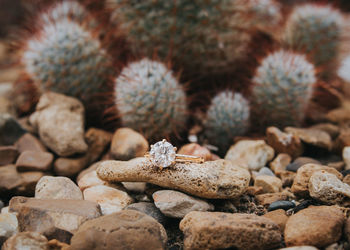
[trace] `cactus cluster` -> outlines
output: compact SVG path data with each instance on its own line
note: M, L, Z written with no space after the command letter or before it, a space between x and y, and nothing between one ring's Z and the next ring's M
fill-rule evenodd
M173 133L178 133L184 128L187 118L187 109L185 92L182 87L174 76L172 71L168 69L165 65L159 62L147 59L143 59L132 63L125 67L119 76L115 79L115 103L123 125L142 132L146 137L152 140L160 139L164 138Z

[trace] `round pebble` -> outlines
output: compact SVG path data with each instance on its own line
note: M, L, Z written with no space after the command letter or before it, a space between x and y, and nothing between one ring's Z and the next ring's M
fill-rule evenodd
M268 211L271 211L279 209L287 210L295 207L296 206L294 202L290 201L286 201L280 200L282 201L276 201L271 203L268 208Z

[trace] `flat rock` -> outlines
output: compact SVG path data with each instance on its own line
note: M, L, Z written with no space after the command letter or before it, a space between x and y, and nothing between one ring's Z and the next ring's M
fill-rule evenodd
M16 162L16 166L19 172L20 171L41 171L45 172L50 170L54 158L52 154L48 152L34 151L24 151L24 152L20 154Z
M19 154L19 153L17 149L15 146L0 146L0 166L8 165L14 163L16 160Z
M266 165L266 163L272 159L274 155L274 149L268 145L262 140L242 140L231 146L226 155L225 159L233 162L234 163L247 168L250 170L258 170Z
M93 171L97 170L98 165L96 161L95 163L94 163L87 168L81 171L78 175L76 179L77 184L81 178L86 174Z
M13 145L22 135L26 133L26 131L10 114L4 113L0 113L0 145Z
M0 167L0 193L3 192L7 192L13 190L18 187L22 184L22 179L19 173L18 173L15 165L8 165Z
M69 242L72 235L79 227L83 222L101 216L100 208L98 204L93 202L82 200L62 200L58 199L54 200L46 200L22 197L14 197L10 200L9 209L10 212L16 212L19 225L19 231L32 231L41 233L49 239L56 239L63 242Z
M256 177L254 182L254 186L261 187L262 187L263 194L264 193L274 193L278 192L282 190L282 180L274 176L261 175L263 176L258 176Z
M184 249L224 249L228 248L241 249L271 249L278 248L281 243L281 235L279 227L272 220L252 214L236 214L217 212L199 212L195 211L187 214L180 223L180 228L184 234Z
M100 162L97 171L98 176L103 180L111 182L145 182L154 184L162 187L179 190L196 196L206 198L221 199L235 198L242 195L249 185L250 175L247 170L237 166L232 161L223 160L209 161L202 164L191 163L193 164L178 163L170 167L161 170L155 166L146 158L137 158L129 161L106 161Z
M183 146L179 149L177 153L179 154L196 156L201 157L206 161L212 160L212 155L210 151L205 147L198 145L200 144L194 143L190 143Z
M324 148L328 150L332 150L332 139L330 135L322 130L313 128L302 128L286 127L285 130L288 133L290 133L298 137L304 142L308 144L310 144L317 147Z
M84 108L81 102L74 98L55 93L50 92L42 95L36 107L36 111L30 116L30 122L38 132L41 140L45 145L57 154L64 157L79 153L85 153L89 147L84 140Z
M43 143L37 138L31 134L30 133L26 133L17 140L19 141L16 141L15 145L20 153L24 152L25 151L32 151L47 152L47 150Z
M138 157L142 157L148 151L149 145L146 139L139 133L129 128L120 128L115 131L112 139L111 146L111 154L114 159L118 160L122 160L126 161Z
M279 226L281 233L283 233L285 228L286 222L287 224L288 217L283 209L276 209L278 210L271 211L263 215L264 217L269 219L273 221L273 222Z
M276 176L280 176L281 173L285 171L288 164L290 164L290 163L292 159L288 154L282 153L280 155L279 153L271 163L270 161L270 166L271 170L275 173Z
M296 171L302 166L309 163L313 163L316 164L321 165L321 162L312 158L308 157L298 157L291 163L286 166L286 170L294 172L298 172Z
M15 235L14 235L5 242L2 249L3 250L49 250L49 246L47 238L41 234L36 232L22 232Z
M155 206L160 209L163 214L169 217L176 218L183 218L187 214L192 211L214 211L214 206L205 201L188 195L177 191L169 190L161 190L156 192L152 195L154 202Z
M157 221L163 225L166 225L167 221L168 223L168 218L153 204L155 203L147 202L137 202L139 203L134 203L129 205L124 209L135 210L144 213L152 217L157 220Z
M343 213L339 208L330 206L321 206L317 207L311 207L304 209L293 215L288 219L284 233L286 246L297 246L308 245L322 248L338 241L342 234L342 230L345 219Z
M77 185L73 181L66 177L61 177L43 176L39 181L36 186L35 191L35 198L40 199L66 199L79 200L83 200L83 195L81 191Z
M87 249L96 250L123 249L131 249L160 250L165 249L167 238L166 232L163 226L154 219L146 214L132 210L123 210L123 211L103 216L102 217L85 222L74 235L71 240L70 250L83 250Z
M4 241L5 241L10 237L18 232L18 221L16 215L12 213L1 213L0 216L0 247Z

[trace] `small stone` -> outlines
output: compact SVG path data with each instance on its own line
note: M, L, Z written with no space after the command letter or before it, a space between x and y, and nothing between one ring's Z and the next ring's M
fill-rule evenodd
M314 125L309 128L321 130L327 133L331 136L332 139L334 139L338 136L340 132L340 128L338 126L331 123L321 123Z
M126 192L107 186L100 185L86 188L83 193L85 201L86 200L95 202L99 204L103 215L106 215L120 211L133 202L133 200Z
M144 193L146 190L147 183L145 182L122 182L122 184L125 188L126 189L131 192L138 193Z
M340 162L331 162L327 164L327 166L335 169L340 172L344 170L345 164L343 161L338 161Z
M294 179L296 175L296 173L291 171L284 171L280 173L279 176L282 182L282 186L285 187L291 187L294 181Z
M321 162L318 161L312 158L306 157L299 157L296 159L291 163L286 166L286 170L294 172L298 172L296 171L302 166L309 163L313 163L316 164L321 165Z
M332 139L330 135L322 130L310 128L302 128L286 127L284 130L288 133L290 133L298 137L304 142L308 144L310 144L317 147L324 148L328 150L332 150Z
M114 159L118 160L122 160L126 161L138 157L142 157L148 151L149 145L146 139L139 133L129 128L120 128L115 131L112 139L111 146L111 153Z
M17 148L13 146L0 146L0 166L2 166L14 163L15 162L17 158L19 153L18 152Z
M329 206L319 206L317 207L311 207L304 209L290 217L287 222L284 233L286 245L289 246L294 246L309 245L322 248L338 241L342 234L342 230L345 218L340 208Z
M283 200L287 200L295 198L292 193L283 191L284 192L272 193L260 194L255 196L255 198L258 204L266 207L273 203L274 202Z
M282 201L276 201L271 203L268 208L268 211L272 211L280 209L285 210L287 210L295 207L297 205L294 202L285 200L280 200Z
M73 181L66 177L61 177L43 176L39 181L36 186L35 193L35 198L40 199L66 199L79 200L83 200L83 195L79 188Z
M45 145L57 154L64 157L79 153L84 153L87 151L88 147L84 140L84 108L81 102L74 98L55 93L49 92L42 95L36 107L36 111L30 116L30 122L38 132L41 140Z
M86 174L93 171L97 170L98 165L97 162L93 163L92 165L85 169L80 172L76 179L77 183L78 183L81 178Z
M89 172L79 179L81 180L78 181L78 185L81 191L83 191L87 188L99 185L104 185L105 183L105 181L101 180L97 175L96 170Z
M273 148L268 145L262 140L242 140L231 146L225 157L225 160L228 160L245 167L251 170L256 170L256 171L265 166L268 161L272 160L273 156L274 156L274 152Z
M272 171L277 175L275 176L280 176L281 173L285 171L288 164L290 164L291 160L292 160L290 156L288 154L280 153L282 154L278 154L276 158L270 163L270 167Z
M342 182L338 177L323 170L313 173L311 177L308 184L310 196L316 199L329 204L337 204L342 202L346 198L350 198L350 186Z
M278 210L271 211L262 216L269 219L273 221L273 222L279 226L281 232L282 234L285 228L286 222L287 224L288 217L283 209L276 209Z
M0 145L12 145L26 132L22 127L10 114L4 113L0 113Z
M12 213L1 213L0 216L0 247L4 241L5 241L10 237L18 232L18 223L16 215Z
M179 149L177 153L179 154L196 156L201 157L206 161L212 160L212 155L210 151L205 147L198 145L200 144L195 143L191 143L183 146Z
M19 173L21 177L22 181L21 185L16 188L18 194L23 195L30 196L34 196L35 192L35 188L37 183L44 175L44 173L39 171L27 171L29 172L25 172Z
M77 174L83 169L84 169L87 164L86 158L83 156L84 157L72 158L58 158L54 163L54 171L57 175L69 177L73 177Z
M261 187L263 188L263 192L266 193L276 193L282 190L282 181L278 178L274 176L270 176L265 175L261 176L257 176L255 179L254 186Z
M15 145L20 153L22 153L25 151L32 151L47 152L47 150L46 148L41 141L31 134L29 133L25 133L24 135L20 137L18 141L16 141Z
M339 136L336 139L334 143L334 151L341 153L344 147L350 146L350 127L346 126L342 127L341 127Z
M184 234L184 249L226 249L230 248L239 249L271 249L278 248L281 243L281 234L279 228L272 220L252 214L234 214L218 212L202 212L194 211L187 214L180 222L180 228Z
M268 127L266 131L267 141L268 144L278 153L285 153L289 155L294 158L295 158L303 154L304 149L301 140L296 136L290 133L285 133L281 131L276 127Z
M265 175L270 176L275 176L275 175L272 171L272 170L266 167L264 167L260 169L258 173L257 171L257 176L261 176Z
M188 213L192 211L210 211L214 210L214 206L205 201L185 194L177 191L169 190L163 190L155 192L152 196L154 201L155 206L160 209L163 214L169 217L176 218L182 218Z
M48 240L44 236L39 233L35 232L22 232L15 235L14 235L5 242L2 249L5 250L49 250Z
M134 203L127 206L125 209L134 210L144 213L152 217L157 220L157 221L163 225L167 225L166 224L168 221L167 217L152 203L150 202L137 202L139 203Z
M343 179L343 182L348 185L350 185L350 174L346 175Z
M13 190L22 184L22 179L19 173L17 172L16 167L15 165L6 165L8 166L4 166L0 167L0 193L4 192L6 193Z
M140 212L132 210L125 210L85 222L74 235L71 240L70 250L76 250L89 249L93 250L108 249L131 249L160 250L165 249L167 240L167 235L163 226L150 216Z
M32 151L23 151L25 152L21 153L16 162L16 166L19 172L20 171L41 171L46 172L44 171L49 171L52 165L53 159L54 158L52 154L48 152Z
M345 163L345 169L350 169L350 146L346 146L345 148L344 146L342 153L343 159Z

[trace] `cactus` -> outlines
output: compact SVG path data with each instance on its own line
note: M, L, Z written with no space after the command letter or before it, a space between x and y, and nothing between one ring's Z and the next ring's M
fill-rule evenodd
M234 93L230 91L226 91L220 93L213 98L210 106L207 112L206 118L203 124L205 137L208 139L209 143L214 145L218 147L222 151L226 150L230 145L232 143L235 136L243 135L247 131L249 127L250 110L248 101L239 93Z
M298 126L303 121L305 114L305 110L311 97L314 83L316 82L314 66L306 60L305 56L281 50L266 56L257 69L253 80L252 99L252 103L255 115L266 125L272 125L281 127L286 126Z
M162 63L143 58L142 60L132 63L125 67L115 81L115 103L123 125L142 132L147 138L152 140L163 139L173 133L179 132L184 128L187 118L187 110L185 93L181 86L168 68Z

